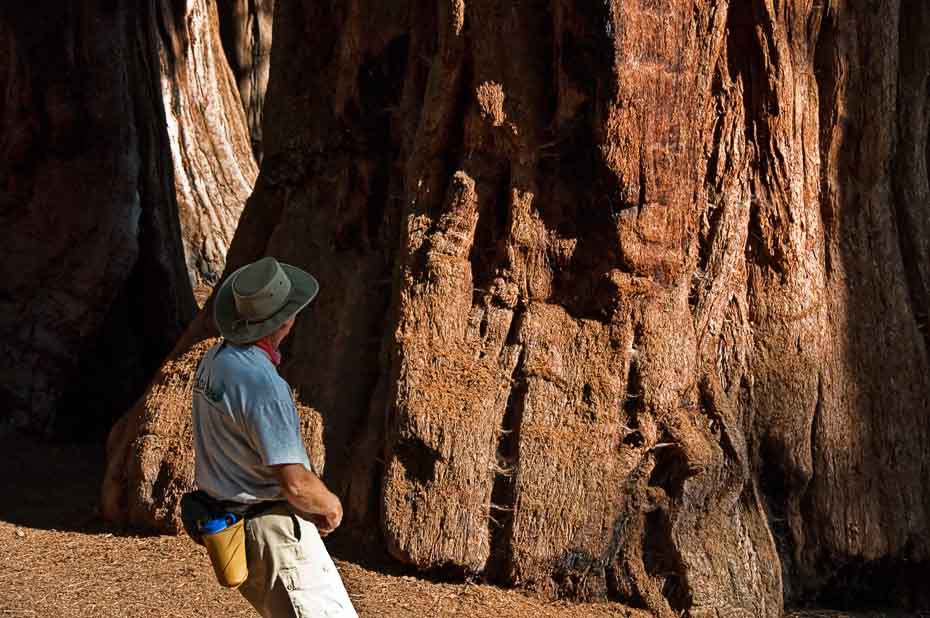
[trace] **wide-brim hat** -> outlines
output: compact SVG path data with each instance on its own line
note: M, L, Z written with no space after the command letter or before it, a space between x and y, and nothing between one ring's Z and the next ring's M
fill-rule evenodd
M284 322L293 317L316 297L320 286L313 276L299 268L279 262L272 257L266 257L238 269L229 276L219 289L214 302L214 321L221 335L228 341L235 344L253 343L277 330Z

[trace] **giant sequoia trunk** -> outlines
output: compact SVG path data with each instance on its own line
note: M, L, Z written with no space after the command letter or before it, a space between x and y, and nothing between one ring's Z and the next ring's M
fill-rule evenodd
M324 418L328 482L343 495L356 534L379 524L378 540L399 560L422 569L454 569L556 594L617 599L664 616L780 616L783 601L833 593L857 594L893 575L899 589L882 588L898 602L921 589L916 578L930 551L930 464L923 454L930 427L926 326L928 278L927 85L930 56L926 3L889 1L868 12L843 2L564 2L291 2L278 0L260 176L231 247L227 271L266 253L307 268L322 280L321 297L296 325L283 370L303 401ZM177 496L191 481L187 399L198 342L212 333L208 306L187 332L148 396L111 431L104 509L109 516L163 529L174 526Z
M196 307L185 272L162 101L158 93L158 21L154 3L70 2L5 3L0 18L0 166L0 282L0 423L36 429L57 427L76 432L112 422L114 410L131 404L194 314Z
M161 16L165 24L166 39L159 49L162 89L174 168L174 178L188 271L195 288L208 288L217 282L225 264L225 254L237 225L244 204L254 185L257 169L252 153L249 127L230 66L227 62L220 35L220 24L215 0L162 0ZM247 14L228 18L235 23L249 21ZM256 96L262 96L265 89L255 86Z
M7 53L0 59L0 146L0 179L3 183L0 243L7 252L3 261L0 324L3 348L0 422L41 429L51 426L67 435L95 435L134 402L195 313L191 284L210 286L222 272L227 247L257 172L242 104L221 45L217 12L213 0L159 0L140 3L41 3L5 8L0 16L0 38Z

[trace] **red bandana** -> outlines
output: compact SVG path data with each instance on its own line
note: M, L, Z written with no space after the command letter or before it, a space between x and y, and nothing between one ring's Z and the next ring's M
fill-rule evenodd
M264 351L274 365L276 366L280 365L282 358L281 352L277 348L273 347L267 339L261 339L253 344L258 347L263 351Z

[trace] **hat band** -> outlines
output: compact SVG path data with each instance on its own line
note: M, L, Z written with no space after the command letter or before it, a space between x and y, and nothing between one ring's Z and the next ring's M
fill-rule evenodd
M237 316L241 317L255 323L261 322L274 315L283 307L287 304L287 301L290 294L290 285L288 285L286 290L282 293L277 295L277 298L271 295L267 295L263 298L257 299L237 296L234 289L234 303ZM260 305L263 301L266 306L264 308ZM265 313L270 309L270 313Z
M239 318L234 321L232 325L232 330L236 331L253 326L264 324L274 318L286 308L288 304L285 299L285 301L278 309L268 316L260 319Z

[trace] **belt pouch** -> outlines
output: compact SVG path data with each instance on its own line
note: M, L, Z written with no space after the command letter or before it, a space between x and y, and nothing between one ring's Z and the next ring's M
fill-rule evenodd
M218 581L223 587L237 588L247 579L248 575L246 556L244 520L233 514L228 514L224 518L207 521L201 528L202 539L207 550ZM217 522L222 522L222 528Z

